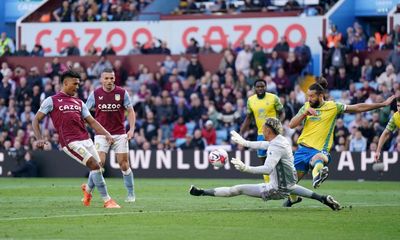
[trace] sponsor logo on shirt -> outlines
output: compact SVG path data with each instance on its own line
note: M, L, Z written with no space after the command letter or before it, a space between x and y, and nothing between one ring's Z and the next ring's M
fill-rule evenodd
M81 107L77 105L61 105L60 107L59 105L59 110L62 111L82 111Z
M121 104L98 104L98 109L108 111L115 111L120 109L121 108Z

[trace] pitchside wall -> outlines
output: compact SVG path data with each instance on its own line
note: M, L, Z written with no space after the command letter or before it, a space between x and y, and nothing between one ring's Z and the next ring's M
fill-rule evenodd
M256 175L242 173L235 170L232 166L227 164L224 168L219 169L215 169L207 161L208 152L198 151L169 151L157 150L159 151L130 150L130 159L131 167L134 172L136 177L143 178L260 178ZM373 153L365 152L359 153L343 152L339 153L335 152L331 154L333 161L329 164L330 170L330 179L351 180L381 180L400 181L400 164L398 152L383 153L382 156L385 167L384 171L380 173L372 171L372 165L374 161ZM36 151L33 155L39 169L39 177L85 177L88 173L87 168L70 158L62 152L58 151ZM0 152L0 176L4 177L8 171L16 167L16 160L11 157L7 152ZM105 177L120 177L121 173L113 152L112 151L107 162ZM259 165L255 151L247 151L241 152L229 152L229 157L240 157L245 163L253 165Z

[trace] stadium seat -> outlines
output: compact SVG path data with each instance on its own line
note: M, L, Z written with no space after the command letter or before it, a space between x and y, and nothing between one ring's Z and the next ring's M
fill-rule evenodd
M185 123L185 124L187 128L187 133L191 135L194 133L194 128L195 130L196 124L193 122L189 122Z
M330 96L336 101L339 99L340 99L342 92L341 90L331 90L330 92Z
M184 138L177 138L175 144L176 142L176 147L178 147L186 142L186 139Z
M363 83L359 82L355 82L357 83L354 83L356 90L358 90L362 88L363 87Z
M375 89L376 90L378 90L378 83L376 82L369 82L369 86Z
M356 116L353 114L344 114L343 121L346 128L348 128L349 124L354 120Z
M216 131L216 135L217 139L216 140L217 144L221 144L221 142L226 141L227 141L228 137L228 134L226 130L225 129L223 130L218 130Z

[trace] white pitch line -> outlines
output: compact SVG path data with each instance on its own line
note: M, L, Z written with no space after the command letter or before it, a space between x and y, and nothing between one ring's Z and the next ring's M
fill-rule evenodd
M61 215L34 217L7 218L0 219L0 222L5 221L31 220L49 219L66 218L88 217L99 216L109 216L130 215L143 214L166 213L173 213L208 212L213 211L226 212L249 211L255 211L273 209L285 209L280 206L269 206L265 208L252 208L230 209L220 209L198 210L171 210L163 211L159 210L153 211L146 211L124 212L113 212L107 213L105 212L101 213L81 214ZM387 204L383 205L375 204L377 205L365 204L349 204L353 207L400 207L400 204ZM323 206L309 206L302 208L295 208L298 209L316 208L320 208ZM348 210L349 205L342 205Z

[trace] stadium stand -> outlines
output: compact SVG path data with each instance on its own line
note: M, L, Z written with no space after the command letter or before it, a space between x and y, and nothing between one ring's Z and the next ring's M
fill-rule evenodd
M290 49L284 37L269 53L255 41L216 51L210 46L200 46L194 38L193 45L186 48L186 54L171 52L166 41L154 38L153 45L138 44L126 55L120 55L111 49L92 49L86 53L77 54L72 43L62 51L59 57L46 56L42 46L36 44L32 50L21 44L16 51L10 47L6 34L2 34L1 47L0 123L0 148L24 148L28 150L34 149L31 120L41 101L60 89L58 73L70 68L80 72L82 81L79 97L85 101L90 92L99 85L99 72L106 67L114 67L117 77L117 84L126 88L130 94L137 113L136 137L131 142L131 148L158 148L163 144L175 148L190 140L184 137L174 138L172 133L179 117L183 117L188 135L204 127L208 119L214 123L217 144L229 144L229 130L238 129L246 114L246 100L253 93L252 84L257 77L267 80L269 91L277 93L284 104L286 118L284 123L286 136L296 149L296 140L300 129L288 129L288 120L296 114L306 99L304 89L314 78L309 71L312 58L307 45L302 44ZM345 33L332 29L331 34L319 39L324 52L324 62L321 73L330 83L327 97L344 103L377 102L400 91L398 76L400 65L396 53L400 51L398 26L387 34L384 30L366 33L362 25L356 22ZM90 9L96 13L92 20L101 21L102 9L108 9L106 19L112 21L124 21L133 20L153 1L102 1L104 2L88 1L48 1L23 21L28 22L38 22L43 20L42 16L51 14L50 21L62 21L59 6L68 2L67 21L89 21ZM366 125L354 115L344 114L342 118L346 133L335 138L335 149L348 150L351 139L355 136L356 130L360 129L369 146L378 140L372 136L378 136L383 130L394 106L363 114L363 118L368 120ZM198 8L214 9L216 5L225 3L227 7L233 6L237 18L257 13L244 11L244 6L252 5L252 1L180 1L180 10L193 4ZM325 4L311 4L316 1L299 1L300 10L281 11L288 3L284 1L271 1L271 6L265 14L286 16L302 14L309 4L317 6L321 14L336 1L319 1ZM147 133L143 127L149 110L155 114L155 127L162 129L161 133ZM52 149L58 149L58 141L51 123L48 119L44 124L48 131L46 136ZM193 16L193 12L175 13L162 16L166 19L185 19ZM386 148L395 149L397 145L395 135ZM258 1L257 12L264 12L262 5L269 1ZM247 137L254 138L256 133L250 130ZM167 115L172 116L168 120L158 117ZM204 12L195 12L203 14L198 18L207 17ZM134 4L134 13L129 11Z

